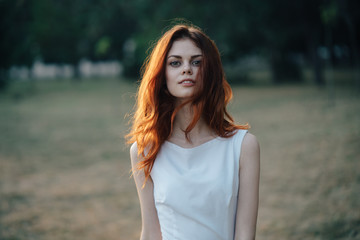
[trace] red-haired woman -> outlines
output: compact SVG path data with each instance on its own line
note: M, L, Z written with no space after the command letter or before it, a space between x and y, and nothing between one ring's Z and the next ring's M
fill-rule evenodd
M225 78L218 49L212 40L196 27L185 25L176 25L165 33L159 40L145 63L141 83L138 90L136 108L131 131L128 136L132 144L130 152L134 175L140 201L142 218L141 240L210 240L255 239L258 204L260 156L258 143L255 137L247 131L248 125L236 125L226 110L226 106L232 96L232 91Z

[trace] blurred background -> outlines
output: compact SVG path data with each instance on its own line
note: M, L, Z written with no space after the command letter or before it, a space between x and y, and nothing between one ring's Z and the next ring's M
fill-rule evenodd
M128 131L141 66L151 47L169 25L188 21L202 28L216 43L221 53L227 77L233 88L234 97L228 108L238 123L249 122L260 143L262 153L260 201L257 235L259 239L360 239L360 58L359 54L360 24L360 2L356 0L305 0L299 1L273 0L174 1L144 0L75 0L0 0L0 240L38 239L139 239L141 224L139 204L134 183L130 175L129 147L123 137Z

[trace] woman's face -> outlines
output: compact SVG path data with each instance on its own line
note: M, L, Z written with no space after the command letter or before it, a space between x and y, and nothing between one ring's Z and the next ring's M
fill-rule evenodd
M199 73L202 59L202 53L201 49L196 46L193 41L188 38L185 38L174 41L174 42L167 56L166 63L166 82L167 88L171 95L177 98L181 102L193 96L199 86L199 80L197 77Z

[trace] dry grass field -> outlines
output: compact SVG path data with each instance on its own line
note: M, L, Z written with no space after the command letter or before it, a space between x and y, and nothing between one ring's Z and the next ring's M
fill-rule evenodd
M123 139L128 127L125 114L131 111L134 100L135 85L119 80L98 80L94 79L76 83L68 81L57 81L17 82L7 92L0 94L0 240L68 240L79 239L138 240L141 222L138 199L134 183L129 174L130 166L128 147ZM319 90L312 86L234 86L234 98L230 106L230 111L238 122L249 122L261 145L261 174L260 203L257 234L257 239L275 240L288 239L360 239L360 97L355 97L351 89L337 87L334 102L330 104L326 90Z

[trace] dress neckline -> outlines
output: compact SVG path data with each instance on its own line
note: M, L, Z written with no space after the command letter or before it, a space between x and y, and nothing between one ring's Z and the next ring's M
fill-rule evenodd
M202 143L199 145L192 147L183 147L179 145L174 143L167 140L166 139L165 144L169 144L168 145L173 147L176 148L187 151L198 149L202 148L212 143L221 138L222 137L218 136L216 137L211 139L203 143Z

